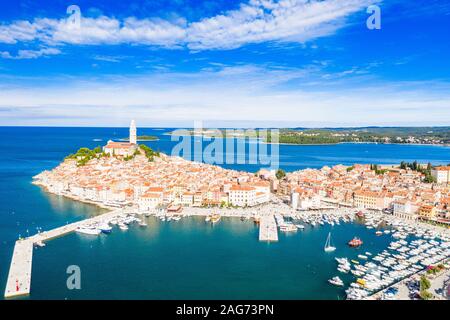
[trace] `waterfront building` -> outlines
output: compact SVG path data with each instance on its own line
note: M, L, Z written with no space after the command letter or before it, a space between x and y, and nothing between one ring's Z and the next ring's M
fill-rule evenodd
M147 211L151 210L162 204L162 194L160 193L146 192L146 193L139 197L138 202L139 210L144 212Z
M435 178L437 183L445 183L449 184L450 182L450 166L440 166L432 169L431 172L432 176Z
M380 197L378 193L370 191L363 190L359 190L354 193L354 206L358 208L373 209L381 209L383 208L379 208L379 201Z
M298 204L298 209L307 210L313 208L319 208L320 206L320 196L316 195L311 195L309 196L304 195L300 196Z
M299 201L299 193L294 191L291 195L291 205L294 210L297 210Z
M239 206L243 207L248 206L253 206L257 204L256 197L256 189L253 187L248 186L234 185L234 186L230 188L229 195L229 201L231 205L235 206Z
M433 219L436 215L436 207L435 207L431 205L422 205L419 209L419 216L420 218L425 220L429 220Z
M366 209L370 209L381 210L385 208L389 207L392 201L392 197L390 197L384 192L379 192L364 190L357 190L354 194L354 206L358 208Z
M415 213L416 211L414 207L409 200L405 199L402 199L394 201L393 206L393 212L394 216L404 219L410 220L414 220L417 219L417 215Z

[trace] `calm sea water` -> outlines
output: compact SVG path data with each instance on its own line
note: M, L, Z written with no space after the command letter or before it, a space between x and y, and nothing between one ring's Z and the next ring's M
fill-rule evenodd
M148 228L135 227L126 232L115 230L111 235L94 238L74 234L49 242L46 247L37 249L34 255L31 299L136 298L276 298L299 299L337 299L343 297L343 291L328 284L326 280L336 274L334 256L355 256L359 253L344 244L355 235L361 236L365 242L363 250L375 253L383 249L390 240L388 236L376 237L373 232L355 223L332 227L334 241L338 249L331 255L324 254L322 248L330 227L310 229L289 236L281 235L279 242L274 244L258 243L257 228L250 222L227 219L212 227L201 219L192 218L176 222L165 223L150 219ZM127 128L18 128L0 127L0 272L0 289L3 293L14 243L18 236L36 233L36 227L48 229L101 213L97 207L72 201L61 197L48 194L30 183L32 176L44 170L53 168L68 154L83 146L92 147L104 144L109 139L117 139L127 136ZM280 146L280 166L288 171L334 164L373 163L398 163L402 160L450 164L450 148L430 146L360 144L341 144L322 146ZM155 149L169 154L175 144L165 133L171 129L140 129L139 134L159 135L160 140L146 143ZM73 264L80 265L82 273L82 291L70 291L66 289L66 267ZM251 171L259 170L259 165L223 165L229 168Z

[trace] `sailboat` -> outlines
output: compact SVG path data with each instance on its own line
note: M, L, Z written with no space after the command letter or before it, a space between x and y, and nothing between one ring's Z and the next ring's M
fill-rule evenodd
M336 250L336 248L335 247L331 245L331 232L329 232L325 245L324 250L326 252L331 252Z

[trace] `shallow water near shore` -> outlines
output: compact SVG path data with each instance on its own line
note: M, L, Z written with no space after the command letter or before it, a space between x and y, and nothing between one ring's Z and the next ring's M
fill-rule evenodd
M290 235L280 234L280 242L269 244L258 242L257 229L251 222L225 218L213 228L208 227L201 218L191 218L169 223L150 220L148 229L132 228L127 232L116 230L112 235L91 239L75 234L48 242L47 246L36 250L34 256L31 299L97 298L241 298L336 299L343 296L343 291L328 284L325 280L337 274L334 259L324 254L323 247L329 227L323 227ZM103 212L98 207L49 194L37 186L31 184L32 177L44 170L54 168L67 155L84 146L92 148L106 143L107 139L117 139L127 135L127 128L78 128L0 127L0 147L3 151L0 156L0 289L2 299L14 243L19 235L35 234L38 227L47 230ZM280 166L288 171L311 167L317 168L325 165L363 163L398 163L402 160L450 164L450 148L434 146L356 144L340 144L323 146L280 146ZM379 245L383 247L389 236L375 237L374 232L357 225L348 224L334 227L333 238L337 244L336 256L346 256L345 250L350 250L344 243L355 235L368 236L363 250L375 253ZM138 129L140 134L157 135L161 140L145 143L153 148L169 154L176 143L162 133L172 130ZM68 291L65 286L67 277L65 270L69 264L78 264L82 271L82 291ZM257 171L258 165L225 165L238 170ZM375 248L369 247L373 237Z

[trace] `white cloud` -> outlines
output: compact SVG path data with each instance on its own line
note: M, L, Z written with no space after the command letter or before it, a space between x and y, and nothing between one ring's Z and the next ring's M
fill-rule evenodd
M328 125L350 124L354 125L411 124L445 124L450 115L450 88L448 83L425 82L379 83L372 81L370 86L340 85L336 87L312 87L304 86L280 90L278 85L296 79L307 79L318 70L269 69L252 66L225 67L215 71L205 71L197 74L185 73L169 73L130 77L106 77L102 79L78 81L53 79L55 83L65 82L63 87L47 80L47 86L26 88L4 87L0 90L0 125L106 125L126 125L130 117L139 119L140 125L187 123L196 120L223 122L228 121L255 121L259 123L273 123L289 122L294 125L309 123Z
M250 3L242 4L239 9L226 12L220 15L203 19L196 22L187 22L183 19L172 21L157 19L139 19L132 17L121 20L114 18L103 16L96 18L81 18L80 28L75 27L65 19L57 19L37 18L33 22L23 21L18 21L8 25L0 25L0 42L11 44L35 40L43 42L48 45L63 44L103 45L126 44L149 45L168 47L186 46L194 50L235 48L250 43L255 43L267 41L280 41L303 42L333 33L342 26L345 18L371 4L380 0L270 0L250 0Z
M19 21L9 25L0 25L0 43L15 44L20 41L30 41L34 40L37 36L37 30L39 26L33 23L26 21Z
M15 55L11 55L11 53L6 51L0 52L0 57L4 58L5 59L18 59L16 60L25 59L34 59L45 56L57 55L61 53L62 52L58 49L54 48L42 48L44 49L36 50L18 50L17 54Z
M324 1L288 0L277 1L267 0L253 0L246 4L242 4L239 10L230 11L222 15L202 20L191 24L188 30L188 46L195 49L234 48L249 43L254 43L266 41L281 41L304 42L333 32L342 25L342 19L350 14L360 10L373 1L361 0L349 0L345 1L333 0Z

